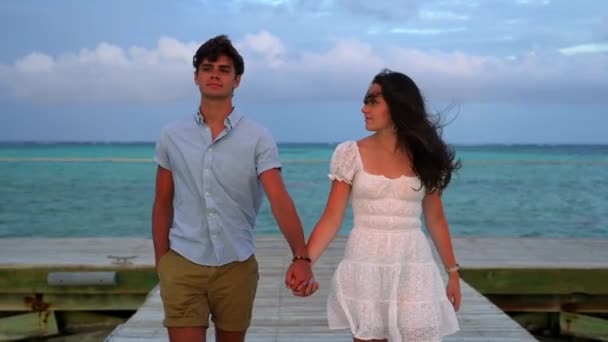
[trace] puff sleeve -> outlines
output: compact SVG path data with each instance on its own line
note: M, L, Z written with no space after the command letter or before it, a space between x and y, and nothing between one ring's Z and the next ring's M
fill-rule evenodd
M328 176L331 180L336 180L352 184L354 177L358 170L358 150L355 141L347 141L338 145L334 151L330 163L330 172Z

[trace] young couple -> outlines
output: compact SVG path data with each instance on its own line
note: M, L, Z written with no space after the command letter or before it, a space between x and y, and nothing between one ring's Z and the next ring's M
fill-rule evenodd
M402 73L385 70L374 77L364 98L362 110L366 128L373 134L358 141L347 141L337 146L330 162L331 189L325 210L306 244L300 219L282 180L278 149L269 131L242 114L231 102L244 70L243 58L224 35L212 38L200 46L193 59L194 79L202 97L196 115L165 127L156 146L157 177L152 219L152 232L166 325L171 341L205 341L209 317L214 321L217 342L243 341L250 323L259 274L254 252L254 225L264 192L269 200L273 214L293 253L293 261L286 273L285 283L297 296L308 296L319 288L311 268L335 236L341 224L348 202L352 198L354 221L343 258L334 274L327 305L329 328L350 329L355 341L437 341L459 329L456 315L461 299L458 270L440 195L449 184L452 172L460 167L452 151L441 139L437 126L426 112L424 101L415 83ZM421 215L449 275L446 289L422 227Z

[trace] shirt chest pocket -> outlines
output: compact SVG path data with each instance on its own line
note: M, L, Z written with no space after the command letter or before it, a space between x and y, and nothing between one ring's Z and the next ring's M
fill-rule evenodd
M215 175L219 183L221 183L224 187L233 189L236 191L242 191L252 183L252 181L257 180L257 177L254 154L253 153L245 150L241 150L240 153L225 153L214 155L212 163Z

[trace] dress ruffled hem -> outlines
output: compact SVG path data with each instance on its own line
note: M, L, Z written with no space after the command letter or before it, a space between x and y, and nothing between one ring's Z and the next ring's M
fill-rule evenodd
M338 300L337 296L331 296L327 303L329 328L333 330L349 330L354 337L365 340L390 338L392 342L419 341L426 341L430 342L439 341L444 337L459 331L459 325L451 303L445 297L434 302L418 303L414 305L390 303L383 303L363 302L355 300ZM433 309L425 311L422 307ZM379 320L373 318L384 318Z

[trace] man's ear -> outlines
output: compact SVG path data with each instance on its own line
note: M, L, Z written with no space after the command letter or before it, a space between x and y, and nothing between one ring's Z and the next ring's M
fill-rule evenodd
M235 84L233 88L234 89L238 88L240 84L241 78L242 75L238 75L236 76L235 77Z
M198 70L195 70L194 73L194 82L197 86L199 84L198 81L197 77L198 73Z

